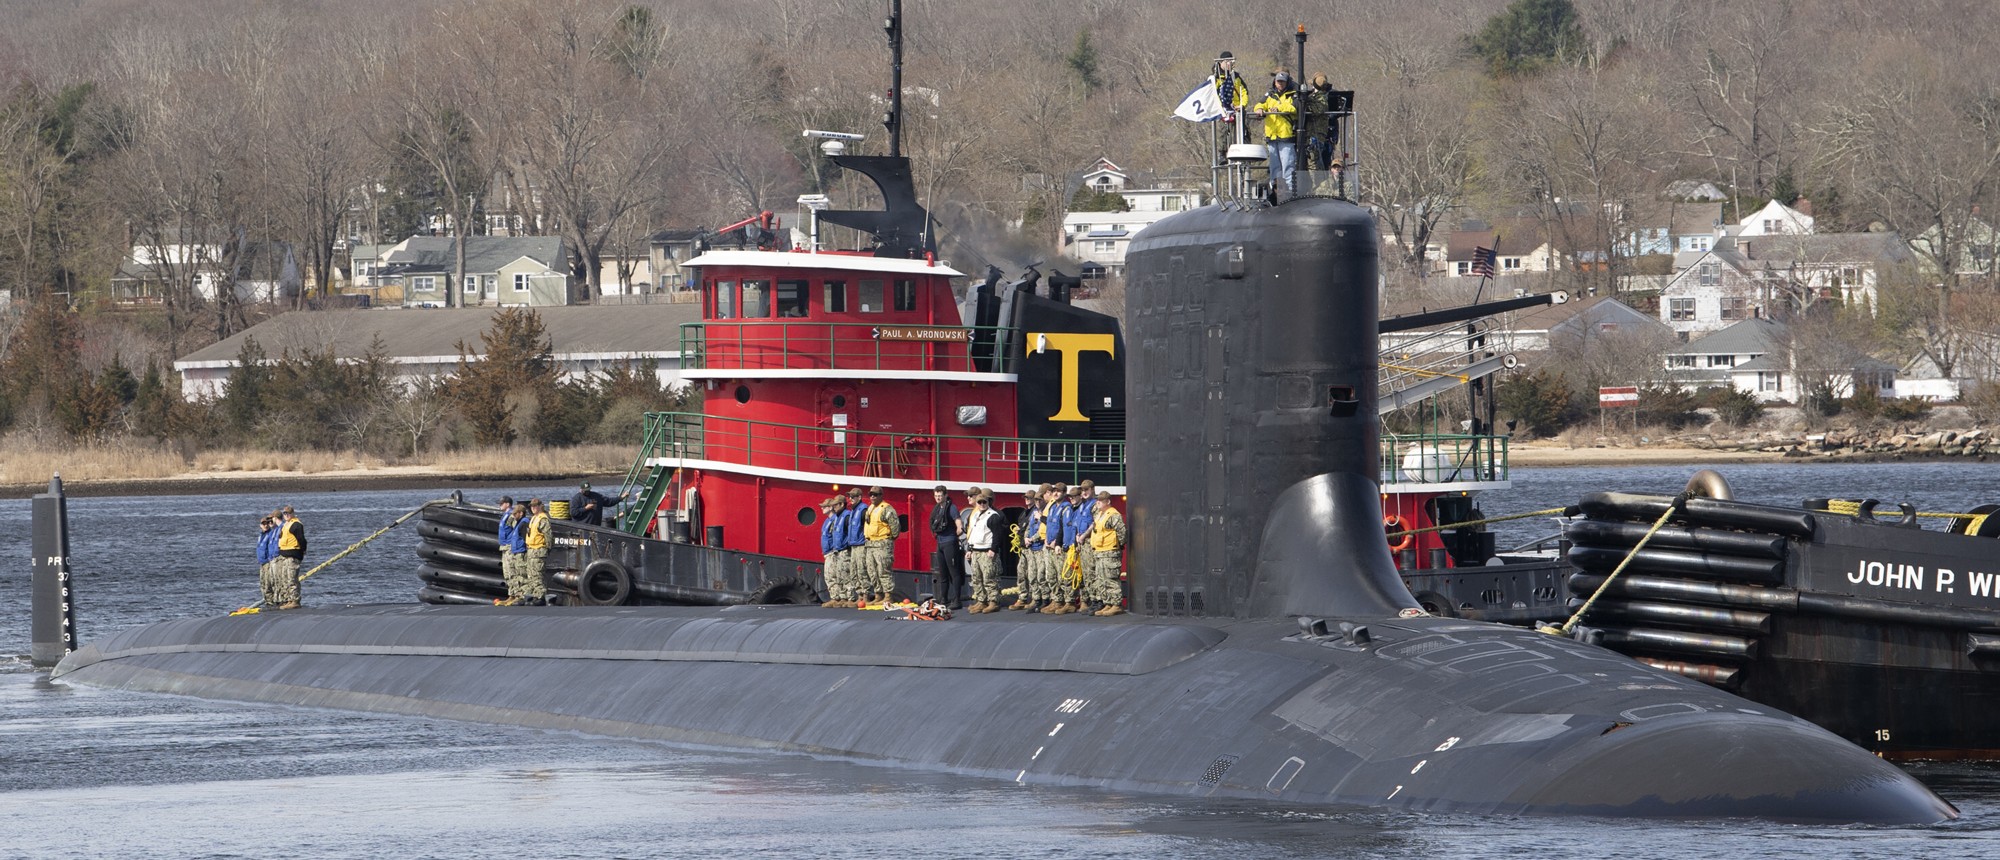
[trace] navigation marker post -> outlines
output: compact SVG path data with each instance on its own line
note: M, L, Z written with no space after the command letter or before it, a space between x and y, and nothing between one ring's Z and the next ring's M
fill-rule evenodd
M31 663L37 666L53 666L75 648L75 636L65 498L59 474L52 477L47 493L34 495L31 504L32 599L31 622Z

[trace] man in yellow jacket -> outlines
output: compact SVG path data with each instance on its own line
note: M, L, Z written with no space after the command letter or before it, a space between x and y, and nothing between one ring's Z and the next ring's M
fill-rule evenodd
M872 487L869 491L863 534L866 566L861 588L864 594L863 604L889 600L894 587L892 571L893 542L901 531L900 516L894 507L883 498L884 494L882 487Z
M530 500L525 541L526 547L525 559L520 566L519 582L520 594L510 594L507 604L525 603L534 604L546 601L546 589L543 578L545 563L551 542L551 523L544 501Z
M275 512L275 520L279 535L277 542L277 558L273 560L273 589L269 599L278 610L298 609L301 604L300 569L307 547L306 530L302 521L298 519L292 506L286 504Z
M1092 614L1107 617L1125 613L1122 588L1119 576L1122 566L1122 551L1127 539L1126 525L1122 515L1111 505L1111 496L1108 491L1099 491L1095 497L1095 511L1088 541L1093 551L1094 561L1087 587L1088 596L1105 607Z
M1274 188L1282 183L1288 195L1296 191L1295 178L1297 155L1294 124L1298 116L1296 89L1287 70L1279 70L1274 74L1271 91L1254 108L1254 115L1264 118L1264 128L1269 155L1270 179Z

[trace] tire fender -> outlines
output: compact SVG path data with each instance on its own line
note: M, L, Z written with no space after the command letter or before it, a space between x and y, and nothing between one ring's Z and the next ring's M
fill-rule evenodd
M576 586L578 601L581 605L600 606L622 605L630 598L632 591L632 579L628 570L620 563L611 559L597 559L586 566L578 575ZM607 596L600 595L596 588L607 579L611 582L611 593Z

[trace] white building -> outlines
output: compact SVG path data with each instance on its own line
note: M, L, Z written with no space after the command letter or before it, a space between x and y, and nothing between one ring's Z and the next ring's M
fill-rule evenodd
M1726 386L1753 395L1762 402L1797 402L1804 388L1816 377L1826 381L1834 397L1851 397L1858 386L1875 389L1882 397L1898 397L1896 367L1864 354L1848 354L1826 367L1802 368L1790 348L1790 335L1785 324L1766 319L1747 319L1669 351L1664 359L1671 378L1694 387Z
M1723 237L1708 251L1676 254L1676 273L1661 292L1660 310L1663 321L1687 339L1757 317L1774 317L1780 309L1830 301L1873 310L1877 302L1877 285L1883 268L1910 260L1909 246L1891 232L1805 235L1788 234Z
M291 352L332 350L339 359L358 360L377 342L406 385L456 372L459 342L478 350L484 345L479 336L491 328L496 308L292 311L285 313L175 361L173 369L182 376L182 396L191 400L221 397L246 340L253 338L271 361ZM680 384L681 326L700 321L700 305L663 303L649 305L544 307L535 310L546 330L554 361L565 379L578 380L613 366L635 366L651 360L663 387Z
M1202 195L1199 190L1176 187L1136 187L1127 173L1107 159L1099 159L1090 171L1082 174L1080 187L1123 198L1126 211L1074 211L1065 214L1057 251L1061 254L1103 267L1105 274L1114 277L1122 276L1131 237L1147 226L1175 213L1201 206Z
M1809 202L1802 197L1793 202L1800 204L1798 209L1773 200L1761 209L1738 221L1736 236L1790 235L1809 235L1815 233L1814 222Z

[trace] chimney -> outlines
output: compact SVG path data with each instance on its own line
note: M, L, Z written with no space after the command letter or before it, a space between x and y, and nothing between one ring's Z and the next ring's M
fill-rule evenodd
M1810 200L1804 196L1800 196L1795 199L1791 205L1793 209L1806 216L1811 217L1813 213L1812 205Z

